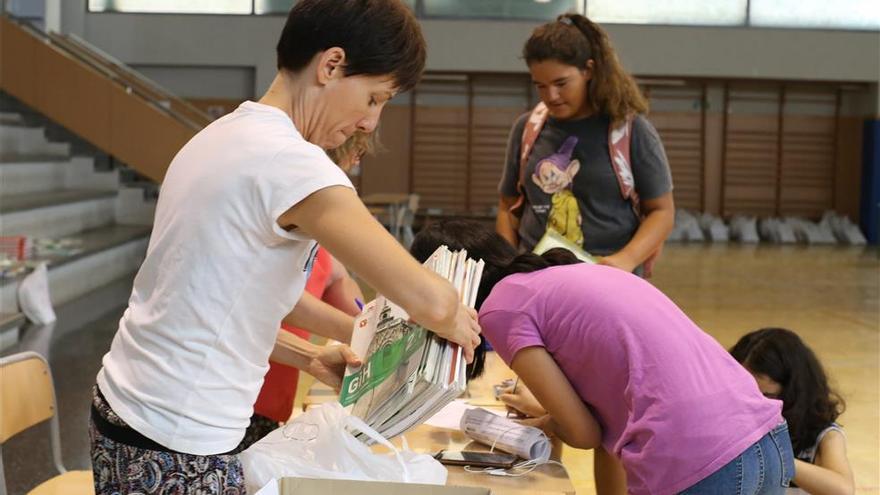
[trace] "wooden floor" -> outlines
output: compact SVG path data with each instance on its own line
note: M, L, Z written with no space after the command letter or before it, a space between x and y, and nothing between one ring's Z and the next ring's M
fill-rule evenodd
M744 333L761 327L779 326L795 330L815 350L849 407L840 420L847 433L850 459L856 475L858 494L880 495L880 353L880 260L877 249L790 246L692 245L673 244L667 246L652 281L669 296L700 326L726 347L730 347ZM566 448L563 453L563 459L579 495L595 494L591 452Z
M856 475L858 494L880 494L880 342L880 264L877 250L823 247L763 247L688 245L668 245L652 282L668 295L700 326L726 347L730 347L742 334L761 327L780 326L796 331L815 350L834 383L847 402L847 410L840 419L848 438L849 456ZM568 449L562 454L579 494L594 493L591 452Z

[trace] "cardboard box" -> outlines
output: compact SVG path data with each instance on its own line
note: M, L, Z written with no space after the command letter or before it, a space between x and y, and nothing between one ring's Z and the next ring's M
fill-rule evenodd
M255 495L386 495L490 495L491 491L487 488L432 485L366 481L315 479L300 478L284 478L278 481L277 492L271 485L264 488Z

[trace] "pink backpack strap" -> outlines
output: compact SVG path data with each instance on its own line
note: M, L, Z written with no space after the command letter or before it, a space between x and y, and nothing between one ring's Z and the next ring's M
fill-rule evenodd
M634 211L639 219L641 219L640 204L639 198L635 186L635 182L632 170L631 162L632 118L627 118L625 122L616 128L613 127L609 128L608 140L612 166L616 176L622 197L630 202Z
M627 118L625 122L616 128L610 126L608 136L609 150L612 166L616 176L622 197L630 202L637 217L641 219L639 198L635 188L635 183L631 163L632 118ZM521 216L525 200L525 174L529 156L535 143L549 116L549 111L544 103L540 102L533 109L524 127L521 139L521 151L519 159L519 170L517 184L518 197L516 202L509 210L517 216Z
M533 109L524 127L521 139L521 151L519 159L519 169L517 185L517 190L519 194L516 202L509 210L517 216L521 216L525 198L525 174L529 156L536 141L548 118L549 114L548 109L544 103L540 101Z

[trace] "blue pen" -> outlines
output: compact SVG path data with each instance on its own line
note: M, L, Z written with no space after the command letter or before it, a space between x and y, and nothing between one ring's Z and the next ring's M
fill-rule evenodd
M359 298L355 298L355 302L358 308L362 311L364 306L364 304Z

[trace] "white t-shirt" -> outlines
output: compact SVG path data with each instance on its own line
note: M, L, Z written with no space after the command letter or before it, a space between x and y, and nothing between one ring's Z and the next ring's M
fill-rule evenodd
M96 382L113 410L137 432L172 450L201 455L222 453L234 449L242 438L261 387L280 322L300 299L318 245L310 238L278 227L278 216L317 190L338 185L353 187L345 174L316 146L304 140L287 115L277 108L247 101L234 112L215 121L191 139L174 157L163 183L146 258L135 279L132 294Z

